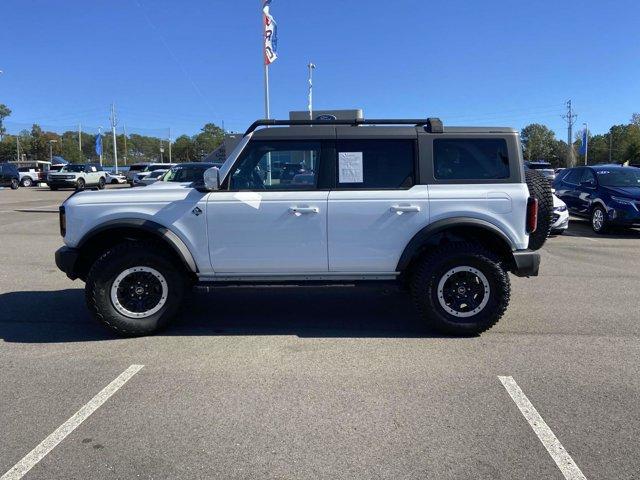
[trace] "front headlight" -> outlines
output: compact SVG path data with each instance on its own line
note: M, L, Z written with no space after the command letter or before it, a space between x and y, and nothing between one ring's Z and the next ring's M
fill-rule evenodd
M611 196L611 199L614 201L624 205L635 206L634 201L631 199L623 198L621 197Z

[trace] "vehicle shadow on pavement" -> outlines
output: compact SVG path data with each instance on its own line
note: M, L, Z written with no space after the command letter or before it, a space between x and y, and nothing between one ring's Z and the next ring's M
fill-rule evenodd
M640 229L636 228L612 227L605 234L598 234L592 230L589 220L579 218L571 217L568 230L564 235L584 237L598 239L598 238L609 239L640 239Z
M209 292L199 289L189 294L179 315L167 328L156 335L165 336L295 335L301 337L352 337L408 338L441 337L429 330L417 315L407 294L395 288L367 287L356 288L346 287L265 287L261 288L216 288ZM112 340L120 338L91 318L85 305L83 289L67 289L59 291L23 291L0 294L0 339L14 343L50 343Z

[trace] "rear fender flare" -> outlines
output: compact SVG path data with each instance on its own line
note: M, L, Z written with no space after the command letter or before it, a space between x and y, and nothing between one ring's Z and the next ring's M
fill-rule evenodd
M439 220L425 227L415 234L405 248L398 263L396 271L401 272L405 271L412 261L420 252L422 248L429 242L430 238L453 227L459 228L466 227L480 228L498 237L508 246L511 251L515 250L513 243L505 233L497 226L487 221L470 217L454 217Z

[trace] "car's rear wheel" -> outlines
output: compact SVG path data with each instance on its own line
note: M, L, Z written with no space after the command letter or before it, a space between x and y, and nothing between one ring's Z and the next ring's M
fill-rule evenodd
M78 178L76 182L76 189L79 190L84 190L85 188L85 180L82 178Z
M608 227L607 215L604 209L600 206L596 206L593 210L591 216L591 224L593 231L599 234L605 233L607 231Z
M504 314L510 299L510 284L508 276L495 256L483 248L473 243L453 243L442 247L422 258L413 275L411 282L412 297L421 315L431 327L443 333L463 336L480 334L493 326Z
M159 245L151 242L126 242L112 248L99 257L90 270L86 280L85 292L87 304L93 316L105 325L119 334L129 336L145 335L153 333L167 324L177 313L186 289L189 283L180 266L175 263Z
M33 183L32 179L28 177L24 177L21 181L21 186L26 187L30 187L34 184Z
M19 183L18 179L15 179L15 178L11 180L10 187L11 189L15 190L19 188Z
M104 177L100 177L98 184L98 188L101 190L105 188L106 184L106 181Z

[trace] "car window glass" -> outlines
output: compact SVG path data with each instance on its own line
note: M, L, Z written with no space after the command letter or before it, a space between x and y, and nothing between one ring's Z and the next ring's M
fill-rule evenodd
M566 175L563 180L565 182L573 184L578 184L580 180L581 176L581 169L571 169Z
M589 183L594 185L595 187L595 183L596 183L594 174L588 169L584 169L581 178L580 182L583 183Z
M410 188L415 184L415 142L411 140L381 140L338 140L337 173L336 184L338 188L355 189L387 189Z
M435 139L434 144L434 173L436 179L455 179L463 180L504 179L510 176L508 151L506 140L502 139Z
M234 190L305 190L317 188L318 169L321 152L321 143L317 141L252 141L241 155L230 176L229 189Z

